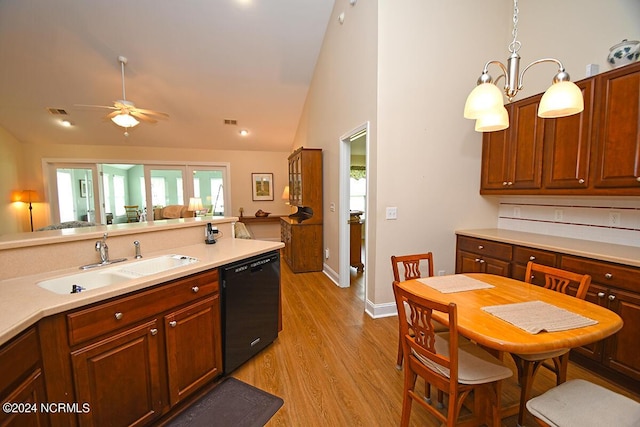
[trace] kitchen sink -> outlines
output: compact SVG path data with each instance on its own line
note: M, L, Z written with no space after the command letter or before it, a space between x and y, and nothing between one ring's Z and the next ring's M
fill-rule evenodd
M58 294L65 294L83 292L159 273L190 264L198 261L198 259L182 255L178 255L172 254L133 262L128 264L64 276L39 282L37 284L42 288Z

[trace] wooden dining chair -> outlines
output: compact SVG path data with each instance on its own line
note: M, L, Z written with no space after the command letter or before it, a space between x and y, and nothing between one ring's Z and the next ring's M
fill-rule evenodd
M610 426L625 427L640 426L640 403L610 390L582 379L573 379L551 389L527 402L527 408L539 425L543 427L567 427L571 426L592 427Z
M429 278L434 275L432 251L427 253L398 256L391 256L391 261L394 281L398 281L416 279L422 277L424 271ZM396 365L397 369L402 369L403 357L401 331L399 330L397 361ZM439 329L443 329L441 324ZM401 276L401 267L402 269L402 279Z
M138 222L139 220L138 205L126 205L124 206L127 219L127 222L131 223L132 222Z
M523 426L526 402L529 398L534 377L539 367L543 366L556 374L556 384L560 385L566 381L567 368L569 356L569 349L561 349L552 352L537 354L512 354L518 373L518 378L521 388L521 394L518 424ZM562 293L572 295L580 299L585 299L591 282L591 276L587 274L581 274L568 271L557 268L539 264L530 261L527 265L525 276L525 282L532 283L538 275L542 275L544 279L544 287ZM554 364L544 362L550 359Z
M500 399L498 384L501 380L512 376L512 371L499 360L469 341L459 339L457 324L457 308L454 303L444 304L423 298L401 287L398 281L394 281L393 286L398 312L408 314L399 316L402 334L402 342L405 364L401 426L408 426L413 401L417 402L447 427L457 425L460 412L464 402L473 390L474 418L481 414L486 415L490 414L491 419L488 424L494 426L500 426ZM444 392L448 397L448 409L444 412L429 404L415 389L417 375ZM435 333L433 311L445 313L448 318L448 333ZM490 411L483 411L480 406L490 404ZM479 424L488 422L485 420L478 420Z

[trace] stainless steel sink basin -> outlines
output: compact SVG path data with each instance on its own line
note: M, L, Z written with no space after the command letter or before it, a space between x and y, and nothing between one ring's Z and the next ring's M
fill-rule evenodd
M59 294L65 294L83 292L159 273L186 265L199 261L195 258L181 255L166 255L158 257L134 262L128 264L94 270L60 277L39 282L38 286L49 291Z

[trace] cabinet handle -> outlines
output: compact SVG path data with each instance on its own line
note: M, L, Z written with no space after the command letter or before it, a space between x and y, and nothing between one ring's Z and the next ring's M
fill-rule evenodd
M192 289L193 293L195 293L199 292L199 287L197 286L193 286Z
M123 313L121 312L116 312L114 316L116 320L121 320L123 317Z
M581 178L578 180L579 184L584 184L585 180Z
M177 326L177 322L175 321L170 321L169 324L171 327L175 327Z
M605 276L606 279L610 279L614 276L610 273L606 273Z
M537 258L536 257L532 255L532 256L529 257L530 262L531 261L533 261Z
M480 250L484 249L484 246L482 245L478 245L478 249Z
M159 331L155 328L152 328L150 331L151 335L155 336L158 332Z
M615 295L611 295L611 293L608 297L609 300L611 301L615 300L616 296L615 298Z
M505 186L507 186L509 184L505 181L503 181L502 185Z
M597 295L599 298L603 298L605 295L605 293L603 292L598 292Z
M513 185L513 182L509 181L507 185L509 186Z
M637 178L636 176L636 181L640 182L640 176L638 176Z

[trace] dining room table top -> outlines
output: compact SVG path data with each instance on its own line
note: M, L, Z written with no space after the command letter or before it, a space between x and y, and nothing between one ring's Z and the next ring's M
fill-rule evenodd
M505 352L523 354L537 354L561 349L578 347L598 341L616 333L623 325L622 319L614 312L606 308L575 297L521 281L501 276L481 273L466 273L465 276L493 286L493 288L444 293L415 279L401 282L400 287L426 298L443 303L455 303L457 307L458 329L460 334L486 347ZM485 311L483 307L529 302L530 301L541 301L596 321L596 324L554 332L543 331L535 334L526 331ZM444 313L434 312L433 316L437 321L447 324L449 320Z

